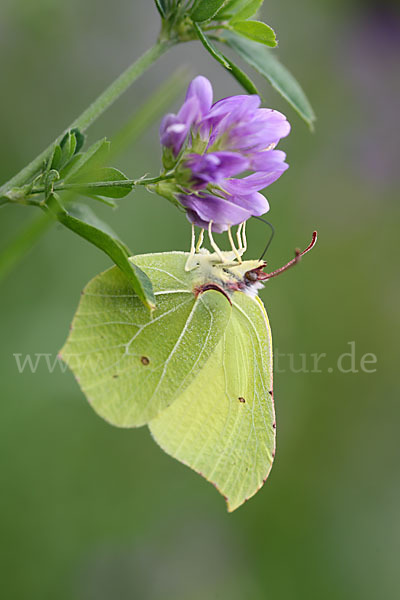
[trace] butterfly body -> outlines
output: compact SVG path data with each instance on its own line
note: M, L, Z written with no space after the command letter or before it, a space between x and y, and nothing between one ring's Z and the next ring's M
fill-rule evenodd
M235 292L241 291L253 297L262 286L259 275L266 264L264 261L253 260L249 260L238 262L233 252L220 252L226 261L222 263L220 257L215 253L210 253L206 250L202 250L193 257L190 272L192 276L195 293L198 293L205 289L209 289L210 283L217 286L230 297Z

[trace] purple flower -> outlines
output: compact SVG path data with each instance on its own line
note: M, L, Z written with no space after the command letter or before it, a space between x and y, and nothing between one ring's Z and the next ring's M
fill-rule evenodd
M166 148L172 150L173 156L176 158L180 152L185 141L191 129L209 110L211 106L213 93L211 84L205 77L197 76L189 85L185 100L177 115L170 113L163 118L160 127L160 136L161 144Z
M185 158L184 163L185 168L189 169L191 174L190 181L193 189L200 189L205 187L209 184L214 184L218 185L223 182L226 178L236 176L250 167L250 161L245 157L238 153L230 152L214 152L216 153L194 154L190 154Z
M260 98L255 95L241 95L229 97L212 104L212 86L205 77L196 77L190 85L184 104L177 115L166 115L161 126L161 142L164 147L164 159L169 151L175 159L176 198L186 208L188 219L193 223L205 229L212 220L212 231L221 232L254 216L263 214L269 210L268 202L260 191L275 181L288 167L285 153L274 149L280 139L290 133L290 125L283 114L272 109L260 108Z

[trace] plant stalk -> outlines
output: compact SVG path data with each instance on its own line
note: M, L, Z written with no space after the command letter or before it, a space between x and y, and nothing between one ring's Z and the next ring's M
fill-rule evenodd
M67 131L73 128L77 128L83 132L125 92L135 80L139 78L152 64L174 44L172 40L160 40L121 74L80 116L76 119L39 155L12 178L0 187L0 197L5 195L12 187L20 187L26 183L41 169L44 162L50 155L55 145L61 141Z

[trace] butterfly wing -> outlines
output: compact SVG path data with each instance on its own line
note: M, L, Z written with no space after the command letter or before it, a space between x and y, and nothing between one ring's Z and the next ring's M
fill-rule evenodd
M114 267L95 277L85 288L66 343L60 354L75 374L80 386L96 412L106 420L117 426L128 427L143 425L168 406L186 388L201 369L215 348L229 320L231 307L226 297L221 293L211 290L195 297L191 288L191 281L184 269L187 256L183 253L164 253L136 256L135 263L151 277L157 302L157 310L151 315L135 294L124 276L118 268Z
M231 318L214 352L203 369L175 402L148 424L154 438L165 451L199 473L214 484L227 501L228 510L232 511L257 492L267 477L272 465L275 449L275 416L272 393L272 350L270 326L263 304L258 297L251 298L240 292L234 294Z

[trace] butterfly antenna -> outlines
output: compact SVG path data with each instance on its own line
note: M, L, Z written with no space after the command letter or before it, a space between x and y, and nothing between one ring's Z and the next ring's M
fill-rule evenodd
M295 250L295 258L290 261L285 265L278 269L270 273L263 273L260 279L265 280L269 279L278 275L287 270L299 262L300 258L308 252L315 246L317 239L317 233L315 230L312 235L312 239L310 243L305 250L301 251L298 249Z
M261 221L270 227L271 231L270 237L266 246L262 254L259 259L261 261L264 257L272 241L275 234L275 230L272 224L268 221L258 216L253 217L255 218L260 221Z

